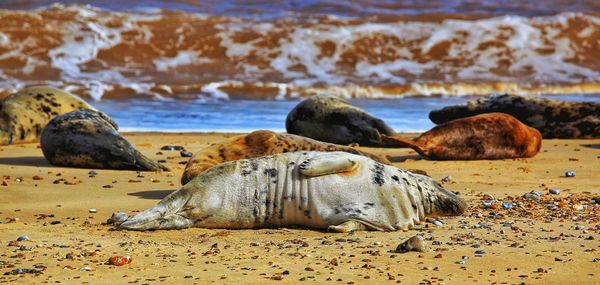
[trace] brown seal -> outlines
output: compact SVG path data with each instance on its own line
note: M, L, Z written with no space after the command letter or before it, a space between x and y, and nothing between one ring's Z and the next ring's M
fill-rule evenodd
M78 97L74 95L58 89L46 86L36 86L22 89L18 92L8 96L0 102L0 145L19 143L35 142L39 140L42 130L51 119L57 116L74 110L83 109L95 109Z
M236 136L222 142L216 143L198 152L189 160L187 164L181 180L182 184L189 182L193 177L197 176L206 170L218 164L229 161L252 158L281 153L301 151L342 151L354 154L365 156L385 164L392 165L386 158L358 150L352 147L321 142L312 139L290 134L281 134L266 130L258 130L246 135Z
M600 137L600 104L589 102L572 102L546 99L529 96L505 95L493 95L470 101L462 105L450 106L430 112L429 117L436 124L444 123L453 120L485 113L498 112L510 114L525 124L539 130L544 138L589 138Z
M350 104L344 100L330 95L317 95L306 99L299 103L288 115L286 119L286 129L288 133L309 137L318 140L332 143L348 145L357 143L362 146L381 146L381 135L391 135L396 132L382 120L377 118L363 110Z
M52 119L44 129L41 138L41 146L44 156L52 165L88 168L123 169L146 171L169 170L165 166L153 161L142 154L117 132L118 126L110 117L99 111L84 109L67 113Z
M501 113L489 113L451 121L437 126L414 139L399 138L392 136L384 137L383 141L390 146L407 146L412 148L424 157L435 160L465 160L498 159L531 157L537 154L541 147L542 138L540 132L535 129L525 125L515 118L507 114Z

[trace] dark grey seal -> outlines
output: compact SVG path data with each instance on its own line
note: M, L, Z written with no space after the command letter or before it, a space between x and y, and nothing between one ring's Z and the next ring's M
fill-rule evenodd
M383 121L337 97L328 95L317 95L306 99L299 103L288 115L286 121L286 128L288 133L299 135L330 143L343 144L350 144L357 143L364 146L381 146L381 135L389 135L394 134L394 130Z
M462 105L450 106L430 112L429 117L434 123L439 124L458 119L486 113L498 112L510 114L525 124L538 130L544 138L591 138L600 137L600 105L592 102L571 102L533 97L528 97L513 95L503 94L485 97L470 101Z
M164 166L151 160L137 150L117 132L118 126L112 119L102 112L86 109L66 113L56 117L49 122L42 132L41 139L41 146L44 156L52 165L88 168L123 169L146 171L169 170Z

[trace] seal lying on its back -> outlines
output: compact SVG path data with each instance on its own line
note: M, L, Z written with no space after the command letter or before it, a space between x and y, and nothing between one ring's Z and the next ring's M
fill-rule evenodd
M193 227L230 229L299 226L345 232L358 229L388 231L409 228L415 224L424 221L426 216L449 215L460 215L466 210L466 202L430 178L385 165L365 157L343 152L294 152L224 163L209 169L175 192L166 197L155 206L124 220L118 227L131 230L178 229Z
M527 126L508 114L500 113L489 113L448 122L437 126L414 139L398 138L391 136L382 139L391 146L407 146L412 148L421 155L430 159L439 160L465 160L498 159L529 157L536 155L541 147L542 138L540 133L535 129Z
M494 95L470 101L463 105L451 106L430 112L429 117L434 123L439 124L460 118L472 116L484 113L499 112L510 114L522 122L540 131L544 138L587 138L600 137L600 104L589 102L568 102L532 97L527 97L503 94L505 95Z
M44 155L51 165L90 168L123 169L148 171L167 170L169 169L151 160L139 152L126 140L117 133L117 124L104 113L93 110L83 109L58 116L49 122L42 132L41 147Z
M326 143L304 137L288 134L280 134L266 130L258 130L246 135L237 136L229 139L223 142L213 144L197 153L189 160L187 164L181 180L181 184L185 184L195 177L207 169L216 165L227 161L258 157L280 153L302 151L342 151L369 157L384 164L392 164L384 157L375 155L365 152L360 151L352 147Z
M304 100L295 107L288 115L286 121L286 128L288 133L300 135L312 138L317 140L339 144L350 144L357 143L362 146L380 146L380 135L391 135L395 131L382 120L373 116L357 107L351 105L339 98L328 95L317 95Z
M0 101L0 145L34 142L38 140L45 125L55 116L79 109L95 109L78 97L74 95L55 88L44 86L33 87L25 88L16 93L12 94Z

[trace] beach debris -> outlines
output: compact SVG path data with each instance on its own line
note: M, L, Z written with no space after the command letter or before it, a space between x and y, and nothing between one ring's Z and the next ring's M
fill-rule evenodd
M180 153L181 157L192 157L193 155L193 153L188 151L181 151Z
M566 171L565 174L566 177L575 177L576 175L575 171L569 170L570 171Z
M560 192L560 189L553 188L549 190L549 193L556 195L560 194L561 190Z
M394 252L397 253L405 253L410 251L425 252L429 252L430 250L427 246L423 237L423 236L419 235L415 235L398 245Z
M113 256L108 260L108 264L118 266L122 266L128 264L132 262L132 258L131 257L127 255L128 256Z
M182 146L174 145L166 145L161 147L161 150L174 151L183 151L186 149Z
M22 268L17 268L15 269L5 273L4 275L12 275L29 274L36 274L41 273L41 271L36 269Z
M89 208L89 213L97 213L97 209L93 208L91 208L90 210Z
M114 212L111 217L107 220L107 224L110 224L119 225L128 219L128 215L126 213L122 212Z
M29 237L26 235L22 235L24 236L20 236L15 240L18 241L25 241L29 240Z

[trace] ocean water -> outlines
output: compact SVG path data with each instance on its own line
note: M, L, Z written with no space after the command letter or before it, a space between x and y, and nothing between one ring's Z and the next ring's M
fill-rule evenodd
M283 130L286 113L303 97L321 93L331 94L348 99L383 118L400 131L423 131L433 126L427 119L428 111L464 101L473 96L506 93L536 96L544 95L577 100L597 101L600 88L600 1L588 0L571 1L551 0L530 1L446 0L419 1L327 0L288 1L136 0L123 3L110 0L30 1L0 0L0 98L27 85L46 84L65 89L81 96L114 117L124 130L248 131L259 128Z

